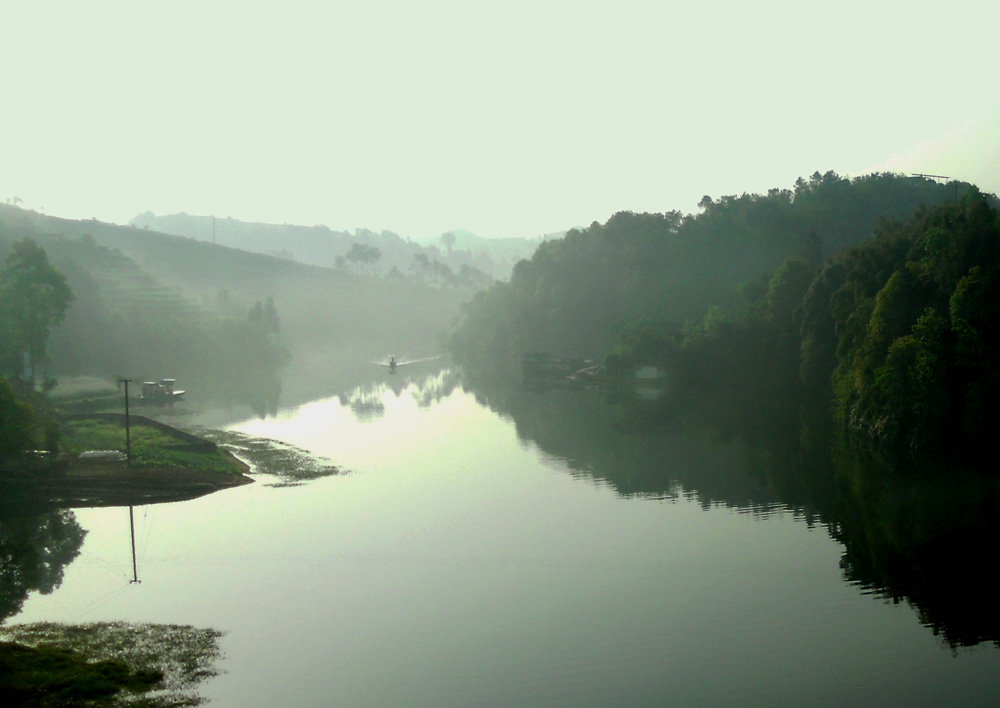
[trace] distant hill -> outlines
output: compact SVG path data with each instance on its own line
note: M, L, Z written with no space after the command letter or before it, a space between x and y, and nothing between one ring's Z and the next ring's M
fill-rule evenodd
M162 359L147 367L130 355L153 358L129 332L183 332L185 327L230 327L222 322L245 322L253 305L271 298L280 320L280 344L290 351L296 368L322 370L324 380L371 366L371 361L393 352L410 356L440 354L442 336L450 326L468 292L455 289L440 289L407 281L365 277L342 269L324 268L198 240L130 226L56 218L0 204L0 258L10 242L29 235L45 248L55 266L70 273L76 288L96 294L87 300L106 313L99 328L117 321L120 331L105 334L105 340L116 342L114 371L175 376L186 367L172 368ZM81 353L67 361L74 348L70 343L59 348L61 360L53 356L53 366L70 366L78 372L88 363ZM72 309L61 329L101 340L86 321L75 320ZM164 350L181 357L179 348L165 345Z
M507 280L515 263L531 256L540 243L559 234L531 239L521 238L486 239L462 230L451 231L437 238L420 242L404 238L391 231L376 232L359 228L352 232L332 230L324 225L312 226L245 222L230 218L187 214L157 215L147 211L133 218L129 225L164 233L188 237L200 241L323 267L333 267L348 254L354 244L378 247L380 254L375 271L382 274L388 273L394 268L405 275L412 270L415 257L422 255L432 260L437 259L456 272L464 265L476 268L497 280ZM447 234L455 236L453 242Z

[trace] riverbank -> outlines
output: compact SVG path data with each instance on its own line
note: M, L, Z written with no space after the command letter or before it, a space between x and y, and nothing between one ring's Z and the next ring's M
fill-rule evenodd
M249 466L231 453L211 442L151 419L131 415L129 431L126 435L124 416L113 414L65 416L60 425L62 450L58 458L31 471L12 473L0 472L0 505L10 508L69 508L111 506L133 506L189 500L215 492L251 483Z

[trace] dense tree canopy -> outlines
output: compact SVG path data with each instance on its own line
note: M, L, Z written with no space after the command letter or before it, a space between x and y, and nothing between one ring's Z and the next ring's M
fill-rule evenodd
M20 399L7 381L0 376L0 469L18 466L22 463L26 451L35 448L36 430L35 417L31 407Z
M11 358L26 355L29 377L33 377L33 364L46 356L46 344L52 329L63 320L73 296L64 275L50 264L46 251L30 239L23 239L13 244L0 271L0 318L3 322L2 331L6 340L4 346L9 368Z
M765 195L725 196L715 200L705 197L700 215L618 213L604 223L569 232L563 239L542 243L531 259L517 264L509 283L499 283L470 302L451 340L456 355L466 363L516 362L523 352L543 350L562 355L601 356L611 347L622 327L633 321L684 322L701 320L712 305L732 311L744 302L741 292L751 290L794 254L812 266L870 238L879 218L905 218L921 204L935 204L953 198L955 188L924 180L881 174L847 180L831 172L798 182L793 190L772 190Z
M968 186L883 175L848 180L829 173L798 182L794 191L774 190L765 195L703 199L701 216L623 213L540 247L532 259L519 263L509 284L499 284L471 300L451 340L459 360L472 367L509 365L532 350L605 359L616 370L649 363L666 368L691 401L713 394L748 416L801 406L835 418L853 439L880 453L911 455L977 450L996 422L1000 347L1000 226L995 198Z
M828 306L837 337L837 361L833 376L839 414L847 425L874 441L913 452L954 450L984 443L996 421L1000 346L1000 216L976 190L970 190L960 202L920 213L910 222L886 226L877 240L844 256L845 282L829 297Z
M815 269L798 256L790 257L725 328L718 325L719 315L712 307L701 323L684 327L683 335L650 350L660 333L641 329L619 343L618 357L653 360L673 367L687 392L703 396L711 392L724 392L728 406L751 411L792 407L834 416L851 441L881 455L914 457L924 455L975 457L987 444L1000 412L1000 216L987 197L972 188L960 202L920 210L907 222L884 222L872 239Z

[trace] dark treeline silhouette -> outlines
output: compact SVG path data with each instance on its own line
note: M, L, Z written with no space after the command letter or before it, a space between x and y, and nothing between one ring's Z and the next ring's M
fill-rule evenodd
M563 356L602 357L609 352L622 328L633 322L681 323L688 320L701 322L711 305L729 311L743 303L742 291L756 289L788 256L799 255L812 265L870 238L878 218L906 218L921 204L936 204L954 199L955 185L941 185L929 180L878 174L851 180L829 173L796 182L794 190L775 189L765 194L703 198L701 215L618 213L605 223L568 232L564 239L544 242L530 259L517 264L509 283L500 283L473 298L452 338L452 347L460 360L471 365L500 366L516 372L521 355L528 351L550 351Z
M655 329L638 327L620 338L616 356L627 361L649 358L673 370L680 395L714 401L714 405L750 416L790 409L828 415L855 448L878 456L915 459L930 456L969 461L982 459L997 421L997 378L1000 353L1000 217L988 198L972 188L957 202L921 209L905 222L883 222L873 238L816 267L799 255L788 258L738 312L723 318L713 309L700 324L689 324L670 337Z
M795 190L703 201L704 213L696 217L667 214L617 214L604 224L569 233L564 241L545 243L531 260L518 264L511 282L478 294L466 308L451 341L457 359L468 366L517 373L524 352L542 351L604 359L612 371L627 372L640 365L654 365L669 373L676 395L715 400L713 406L752 414L808 405L829 411L859 440L881 453L953 452L956 444L972 451L992 426L997 359L997 215L994 198L971 187L882 174L848 180L829 173L798 181Z

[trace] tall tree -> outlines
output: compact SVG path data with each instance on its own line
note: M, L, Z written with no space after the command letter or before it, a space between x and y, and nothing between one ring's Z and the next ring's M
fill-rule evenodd
M46 252L32 240L26 238L15 243L0 270L0 318L6 322L5 328L10 339L8 346L14 354L23 357L27 378L33 381L35 363L46 357L46 344L51 330L62 321L73 296L64 276L50 264Z

